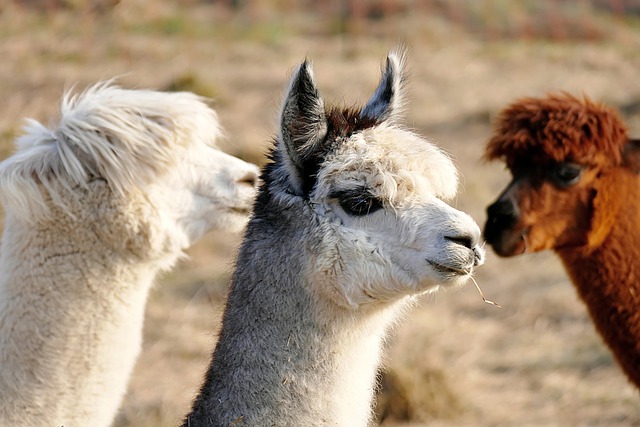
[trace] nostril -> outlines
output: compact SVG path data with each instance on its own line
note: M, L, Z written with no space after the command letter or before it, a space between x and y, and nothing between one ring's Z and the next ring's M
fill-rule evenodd
M444 239L452 242L466 247L470 249L473 249L476 245L476 239L469 235L460 235L456 236L445 236Z

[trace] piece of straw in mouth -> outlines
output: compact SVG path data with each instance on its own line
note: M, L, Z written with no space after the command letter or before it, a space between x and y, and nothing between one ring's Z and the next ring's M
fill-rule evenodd
M486 299L481 289L476 281L473 277L474 276L469 276L475 285L475 286L479 293L485 303L493 305L499 308L502 308L502 306L490 300Z
M524 242L525 246L524 254L529 252L529 246L526 233L523 233L522 238Z

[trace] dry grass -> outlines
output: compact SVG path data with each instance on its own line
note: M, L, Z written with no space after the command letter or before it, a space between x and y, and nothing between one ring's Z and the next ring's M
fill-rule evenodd
M72 9L43 15L6 6L0 8L0 155L6 156L25 116L51 121L63 89L117 76L124 86L189 89L211 95L229 136L223 149L259 164L273 133L279 100L289 70L306 56L313 60L320 89L329 100L353 103L364 100L377 83L380 64L387 50L404 41L410 48L411 75L407 125L435 140L453 156L463 175L463 187L456 204L482 223L485 208L508 179L500 165L487 165L478 161L494 114L517 96L541 95L551 90L568 90L626 108L633 133L640 134L636 107L640 99L640 32L634 19L607 14L593 7L564 5L552 13L543 8L555 2L534 2L544 5L535 11L508 2L492 1L482 10L469 1L452 2L458 9L444 6L447 2L428 2L430 9L408 1L386 18L349 18L329 12L314 17L284 1L234 12L219 6L190 2L190 7L125 0L104 17ZM476 277L486 297L503 305L502 310L483 303L473 285L425 299L395 331L389 345L390 388L394 386L395 412L390 410L384 425L477 426L640 426L639 395L627 383L593 329L584 309L556 259L549 253L502 261L489 253L487 264ZM213 233L190 251L191 259L182 263L176 271L161 278L150 298L147 313L144 348L116 427L177 425L198 385L214 343L237 237ZM550 14L569 24L565 36L524 25L519 19L543 23ZM294 8L285 18L278 7Z

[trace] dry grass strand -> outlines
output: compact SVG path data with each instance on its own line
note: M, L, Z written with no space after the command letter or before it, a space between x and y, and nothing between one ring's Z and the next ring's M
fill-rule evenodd
M470 275L470 278L473 282L480 295L481 296L483 301L488 304L493 305L499 308L502 308L502 306L490 300L486 299L482 291L474 277Z

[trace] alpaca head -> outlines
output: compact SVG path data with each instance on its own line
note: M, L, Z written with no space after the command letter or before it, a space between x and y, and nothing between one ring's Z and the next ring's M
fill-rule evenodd
M123 242L152 232L173 251L185 248L212 228L239 229L247 222L255 190L257 167L217 150L214 143L221 133L216 114L197 96L187 93L166 93L147 90L127 90L105 83L96 85L77 96L66 95L62 102L60 122L51 131L38 122L30 121L25 134L16 141L16 153L0 164L0 197L8 213L14 220L34 225L63 220L80 223L95 222L104 235ZM127 230L116 230L123 225Z
M401 53L389 53L378 88L362 109L326 107L318 92L310 64L306 61L296 69L290 81L281 112L280 135L265 179L268 192L282 206L305 205L312 236L306 236L309 251L313 254L310 267L312 286L335 303L347 307L397 300L400 296L431 291L443 286L465 283L476 265L483 263L484 251L480 244L480 229L470 217L445 203L457 194L457 172L449 157L433 144L403 128L399 122L403 97L403 58ZM258 206L265 195L264 190L258 200Z
M485 237L499 256L510 256L549 249L584 248L588 250L598 246L607 235L614 222L614 216L621 207L622 198L617 193L628 185L625 180L631 179L635 187L635 175L640 166L637 143L628 140L626 128L616 111L593 102L586 98L582 99L564 93L550 95L544 98L526 98L515 103L503 111L498 118L495 133L487 145L485 156L490 160L499 159L504 161L512 175L512 181L493 204L489 206Z

